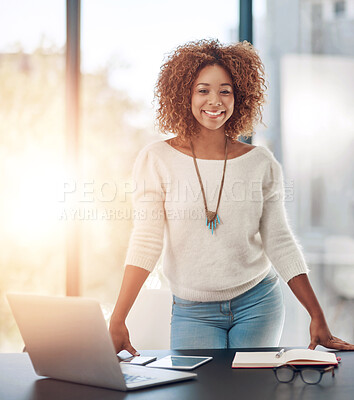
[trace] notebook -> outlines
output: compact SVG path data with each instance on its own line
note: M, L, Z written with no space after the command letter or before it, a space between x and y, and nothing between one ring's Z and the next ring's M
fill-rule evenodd
M76 297L55 297L19 294L8 294L7 298L20 331L35 371L39 375L72 382L125 391L196 378L195 373L156 369L120 363L117 356L100 307L99 303L94 300Z
M305 349L292 349L285 352L278 358L276 356L279 352L236 352L235 356L232 363L232 368L267 368L276 367L284 364L299 365L337 365L338 362L334 353Z

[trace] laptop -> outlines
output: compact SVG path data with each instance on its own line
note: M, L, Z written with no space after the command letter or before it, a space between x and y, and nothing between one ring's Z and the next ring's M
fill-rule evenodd
M77 297L56 297L22 294L7 294L7 298L20 331L35 371L38 375L83 384L124 391L128 391L147 387L196 378L196 373L164 370L120 363L117 356L98 301L90 299Z

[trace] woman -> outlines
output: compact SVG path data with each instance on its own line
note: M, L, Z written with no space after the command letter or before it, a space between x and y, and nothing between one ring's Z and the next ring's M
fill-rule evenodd
M126 267L121 290L110 322L110 332L117 352L124 349L133 354L139 354L130 342L125 320L141 287L158 260L165 239L164 272L169 282L173 295L173 308L171 324L171 349L278 346L284 322L284 308L278 274L286 281L295 295L311 315L309 348L314 349L318 344L335 349L354 349L354 346L332 336L307 276L308 270L306 263L287 222L283 199L284 194L282 169L272 153L264 147L248 145L237 140L239 135L250 136L256 123L260 121L265 89L263 65L253 47L246 42L224 47L216 40L203 40L178 47L162 66L155 92L158 103L157 120L162 133L172 132L177 136L170 140L154 142L141 149L135 163L133 173L137 186L133 196L135 220L125 263Z

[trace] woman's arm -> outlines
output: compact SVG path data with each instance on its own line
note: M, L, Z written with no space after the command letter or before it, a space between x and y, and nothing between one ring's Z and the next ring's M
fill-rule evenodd
M111 317L109 330L117 353L122 350L126 350L134 355L139 355L135 348L130 344L129 333L125 323L126 318L143 284L147 278L150 272L142 268L131 265L127 265L125 271L119 296Z
M126 350L134 355L138 352L131 346L128 330L125 323L126 318L142 286L149 274L154 268L162 252L164 233L164 204L165 194L162 188L161 166L160 161L154 152L150 150L151 145L147 145L138 155L133 166L133 182L137 183L132 195L132 203L133 207L132 214L134 220L133 228L124 264L126 266L122 284L116 305L113 311L109 328L116 351Z
M307 274L301 274L294 277L288 281L288 284L293 293L308 312L311 318L310 331L311 342L309 346L310 349L315 349L317 345L321 345L325 347L340 350L354 350L354 345L348 343L332 335L329 329L322 309L318 301L310 283Z
M280 163L271 155L271 160L265 172L262 185L263 197L263 210L259 226L259 230L265 252L270 261L284 281L287 282L292 278L301 274L305 274L309 271L307 265L300 247L289 225L285 204L285 194L282 168Z

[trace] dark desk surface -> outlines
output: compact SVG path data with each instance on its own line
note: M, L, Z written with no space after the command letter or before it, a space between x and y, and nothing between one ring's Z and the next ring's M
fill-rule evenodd
M214 360L194 370L199 374L197 380L188 381L129 392L121 392L65 382L47 378L42 378L36 375L26 353L14 354L0 354L0 400L89 400L94 399L105 400L118 399L191 400L258 399L265 400L326 399L345 400L354 399L354 352L340 352L336 354L342 358L342 362L336 370L336 374L333 379L330 373L325 374L320 384L316 385L305 385L299 377L291 384L278 384L271 369L232 369L231 365L236 349L222 350L149 351L142 351L141 355L155 355L159 358L169 354L214 356ZM278 349L256 349L260 351L266 350L273 351Z

